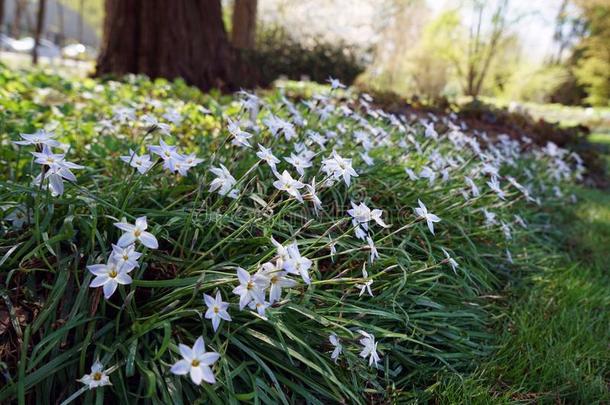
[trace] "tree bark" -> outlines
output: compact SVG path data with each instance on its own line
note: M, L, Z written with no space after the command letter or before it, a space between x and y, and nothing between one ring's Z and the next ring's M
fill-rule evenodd
M256 24L257 0L235 0L234 3L232 21L232 43L235 48L249 50L255 47Z
M64 11L64 7L58 0L56 3L56 7L58 23L58 29L59 33L58 34L57 41L59 46L63 46L65 41L65 24Z
M78 35L79 43L83 43L84 22L84 0L80 0L79 3L79 16L78 31Z
M5 2L4 0L0 0L0 32L2 32L2 28L4 20Z
M11 31L12 38L19 39L21 32L22 13L24 8L24 4L23 0L15 0L15 10L14 19Z
M96 75L139 73L145 74L153 78L161 77L169 79L182 78L189 84L205 90L215 87L225 90L235 90L241 85L249 85L245 65L240 64L237 56L230 44L224 27L220 0L116 0L106 0L106 12L103 44L97 63Z
M46 6L46 0L39 0L38 7L36 26L35 35L35 41L34 46L32 52L32 62L35 66L38 62L38 50L43 29L45 12Z

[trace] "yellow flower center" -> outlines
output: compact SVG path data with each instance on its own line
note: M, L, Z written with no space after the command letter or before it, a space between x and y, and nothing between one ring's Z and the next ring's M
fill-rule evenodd
M217 314L218 314L220 310L219 309L216 305L213 309L213 312Z
M124 261L128 261L129 257L126 253L124 256L123 254L123 257Z
M142 232L141 230L137 229L134 231L134 235L136 238L140 237L140 236Z
M116 270L114 269L112 269L108 274L109 277L111 278L115 278L117 275L118 274Z
M192 367L198 367L200 365L200 361L196 359L193 359L191 363Z
M100 381L102 378L102 373L98 372L94 372L92 378L96 381Z
M277 283L279 281L278 277L274 275L274 276L271 277L270 282L273 284Z
M248 281L247 285L247 289L250 290L254 288L254 283L252 281Z

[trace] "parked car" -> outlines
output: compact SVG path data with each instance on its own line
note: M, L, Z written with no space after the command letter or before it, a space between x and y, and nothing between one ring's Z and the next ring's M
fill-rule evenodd
M21 53L31 53L35 44L34 38L30 37L25 37L18 40L4 35L3 34L0 38L2 48L7 51ZM61 49L55 44L53 42L46 39L41 39L39 44L38 53L40 57L55 58L61 56Z

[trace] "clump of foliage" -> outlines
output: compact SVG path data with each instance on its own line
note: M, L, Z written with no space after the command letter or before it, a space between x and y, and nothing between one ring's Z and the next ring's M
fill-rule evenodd
M477 136L457 117L393 115L372 106L370 96L356 96L336 82L304 100L294 103L278 90L261 97L246 92L238 96L207 95L178 83L131 76L125 82L67 79L38 72L13 72L0 71L0 198L2 205L0 236L0 313L8 322L0 331L1 372L0 401L41 402L84 398L84 402L106 402L219 403L366 403L412 399L443 370L466 371L493 350L494 294L516 266L533 268L545 252L531 244L549 226L547 216L535 207L565 204L572 179L583 174L579 156L550 143L538 149L514 139ZM130 259L110 253L116 243L141 255L115 291L100 287L100 267L109 260ZM218 295L231 318L213 324L210 300ZM288 280L276 300L258 283L272 283L273 273ZM181 376L191 364L193 368L206 366L205 373ZM204 340L207 357L192 359ZM109 270L106 281L124 271L122 267Z
M504 133L519 138L523 136L527 136L538 145L543 145L552 142L562 147L577 151L589 169L588 174L594 183L605 184L605 163L597 148L587 140L590 131L586 126L578 125L568 127L555 123L548 122L542 119L536 120L524 111L511 111L507 108L497 107L477 100L460 107L458 114L463 118L473 123L478 122L480 127L491 133L500 134Z
M282 27L261 26L257 33L257 45L255 50L245 52L246 59L257 69L260 76L260 83L269 84L278 78L282 77L294 80L300 80L304 78L322 83L326 82L331 76L349 84L365 69L365 56L362 51L351 45L340 42L327 42L314 38L296 38L292 36Z
M585 86L588 96L585 100L592 105L605 106L610 106L610 52L608 52L608 43L610 39L610 4L606 1L599 1L595 0L590 2L581 2L586 21L587 21L588 33L579 46L583 49L582 57L579 59L575 73L578 80L581 84Z

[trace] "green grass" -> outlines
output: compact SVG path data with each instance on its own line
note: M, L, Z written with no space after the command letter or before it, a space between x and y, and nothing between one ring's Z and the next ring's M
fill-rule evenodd
M554 216L561 225L555 237L564 253L556 252L549 265L535 269L532 273L519 280L505 292L510 298L504 320L500 322L502 334L498 350L471 375L465 376L454 375L444 376L433 391L438 400L443 403L570 403L597 404L610 402L610 352L607 345L610 339L610 276L608 264L610 260L610 194L603 190L576 188L579 204L565 207Z
M132 76L124 82L101 82L90 79L72 80L37 71L0 71L0 198L4 215L21 203L32 212L32 221L22 230L15 230L3 219L0 237L0 304L12 326L0 336L1 368L0 401L47 403L64 400L81 389L80 379L97 357L112 370L112 386L83 392L83 402L219 403L385 403L443 398L452 403L475 393L481 402L547 389L556 382L564 398L600 398L597 390L573 395L570 379L586 375L586 355L578 360L579 372L559 374L551 364L536 387L511 380L510 361L524 373L543 359L551 360L575 351L550 342L547 355L542 345L531 351L533 362L509 348L527 347L523 341L564 331L574 313L561 314L586 286L583 281L547 283L555 277L568 277L554 268L568 268L561 252L561 230L555 227L555 214L566 202L553 196L553 184L568 192L572 180L555 182L550 173L557 159L521 153L511 147L497 151L498 159L515 154L514 165L502 165L502 174L530 184L543 205L528 203L520 191L501 178L507 201L501 200L487 187L478 156L465 146L454 146L444 135L447 128L439 124L440 141L424 137L424 127L416 120L405 124L420 147L401 146L406 134L387 118L367 116L361 108L362 120L347 118L336 108L324 119L301 103L287 104L278 90L266 93L256 120L261 129L251 140L272 147L276 156L289 156L295 145L272 136L261 121L272 112L291 120L291 106L307 120L296 136L305 143L306 129L338 132L324 150L309 144L317 153L303 181L325 177L318 169L332 148L353 159L359 173L349 187L341 181L318 189L326 210L316 217L308 200L303 205L271 186L274 177L251 150L233 147L225 123L245 116L235 96L202 93L183 84ZM311 286L300 281L262 318L252 311L240 310L232 290L238 283L234 272L239 265L252 273L276 255L271 236L283 242L296 241L302 254L313 261ZM159 250L139 249L144 255L130 285L123 286L107 301L98 289L88 288L92 276L85 266L102 262L121 233L112 224L124 218L129 221L146 214L150 230L160 242ZM185 119L172 127L171 143L206 160L186 176L170 174L158 165L143 177L117 158L131 148L143 153L145 144L157 144L162 136L141 123L143 113L159 115L170 108L179 108ZM47 188L30 184L41 168L32 163L31 148L12 145L19 135L53 123L61 141L69 145L66 158L86 166L61 196L53 197ZM221 357L214 367L217 384L199 386L168 371L179 358L178 343L192 344L199 335ZM523 277L550 298L559 288L575 290L555 312L562 321L557 331L536 330L527 304L541 312L548 302L529 300L509 306L526 289ZM370 264L370 247L355 237L347 212L350 200L383 210L383 218L391 227L370 226L380 257ZM205 310L201 294L218 292L230 303L231 323L223 322L216 333L202 314ZM447 181L408 180L404 167L419 170L438 155L452 158ZM223 163L236 178L239 192L235 200L209 191L210 167ZM381 356L380 368L372 368L360 356L359 329L375 334ZM136 108L138 119L117 125L116 133L102 132L95 126L125 104ZM352 134L359 130L374 131L373 166L365 165ZM420 198L440 219L434 237L412 211ZM512 385L510 392L476 382L490 381L486 373L460 379L488 362L485 368ZM512 240L505 237L499 225L484 226L483 208L491 210L512 228ZM336 365L330 358L329 334L339 335L345 349ZM463 198L465 174L474 177L482 192L477 198ZM521 336L497 328L508 320L533 326ZM372 280L373 296L359 295L365 265ZM515 224L514 214L522 215L530 226L524 229ZM348 92L330 103L356 102ZM460 263L452 270L442 248ZM581 344L585 354L596 355L588 340ZM338 252L334 262L330 254L331 236ZM329 94L328 87L313 87L315 93ZM312 91L293 84L287 91ZM590 305L601 305L598 291ZM506 249L511 250L514 262L507 261ZM591 361L596 374L604 367ZM296 173L283 162L279 167Z

